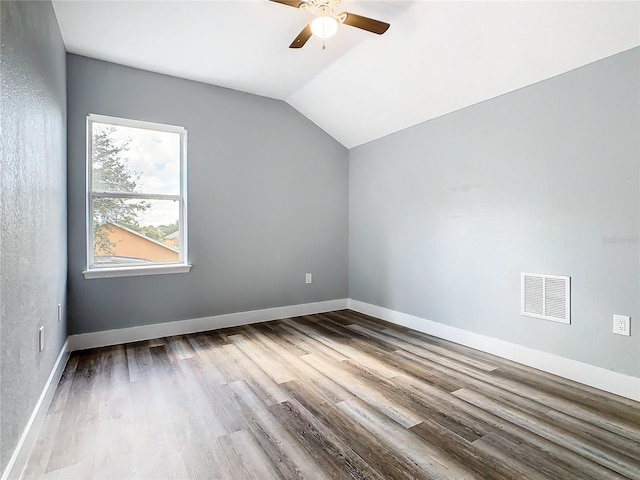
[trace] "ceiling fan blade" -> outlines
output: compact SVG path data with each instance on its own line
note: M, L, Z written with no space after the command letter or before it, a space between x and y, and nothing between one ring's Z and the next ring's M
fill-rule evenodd
M340 17L344 15L345 17L344 24L365 30L380 35L386 32L390 25L391 24L351 13L344 12L338 15Z
M299 8L302 4L307 2L296 0L269 0L278 3L296 8Z
M298 35L291 44L288 48L299 48L303 47L312 35L310 23L308 23Z

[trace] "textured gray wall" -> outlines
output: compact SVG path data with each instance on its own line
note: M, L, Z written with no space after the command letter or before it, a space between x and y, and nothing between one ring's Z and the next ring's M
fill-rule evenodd
M348 297L348 228L348 151L324 132L283 102L213 86L143 71L74 55L67 55L69 176L69 333L81 333ZM188 130L189 255L193 266L191 273L109 279L85 280L81 273L85 266L85 118L89 112L183 126ZM313 283L307 286L303 280L306 272L313 272Z
M640 49L636 48L537 84L414 127L350 150L350 297L359 300L627 374L640 377L639 165L640 159ZM520 271L572 276L572 326L520 316ZM612 335L613 313L632 315L632 337Z
M0 54L0 213L1 219L0 244L0 473L4 470L34 407L66 338L66 322L57 323L57 303L65 303L67 255L66 216L66 116L65 52L55 16L50 2L2 2L0 8L1 49ZM38 353L37 330L40 325L45 325L45 350Z

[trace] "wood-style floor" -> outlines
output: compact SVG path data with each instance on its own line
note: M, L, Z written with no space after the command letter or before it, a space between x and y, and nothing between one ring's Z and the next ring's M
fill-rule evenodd
M640 404L452 343L348 311L330 313L79 352L72 354L22 478L147 478L258 479L471 479L640 479Z

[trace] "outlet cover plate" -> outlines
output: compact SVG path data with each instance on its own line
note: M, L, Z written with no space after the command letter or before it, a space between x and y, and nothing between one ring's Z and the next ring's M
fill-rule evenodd
M613 319L613 333L619 335L630 336L630 317L628 316L614 314Z

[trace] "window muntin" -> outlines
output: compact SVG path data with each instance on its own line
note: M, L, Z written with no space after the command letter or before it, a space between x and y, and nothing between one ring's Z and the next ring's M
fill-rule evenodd
M186 130L180 127L89 114L87 121L87 183L88 187L87 208L87 273L108 268L112 277L115 269L125 271L135 268L138 275L146 267L153 267L152 273L163 273L157 266L186 265Z

